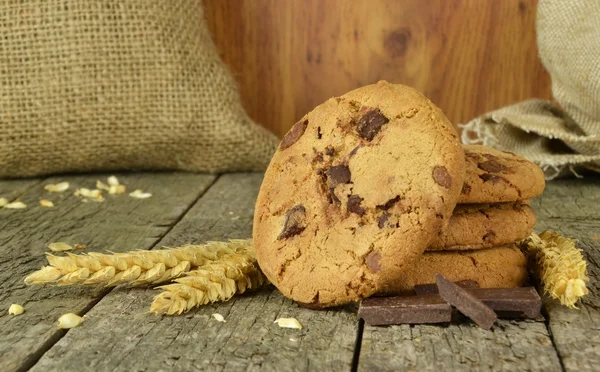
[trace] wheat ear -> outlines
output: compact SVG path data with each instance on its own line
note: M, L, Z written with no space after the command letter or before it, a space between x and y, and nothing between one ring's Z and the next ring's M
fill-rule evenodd
M535 259L535 270L543 285L545 293L549 294L553 298L558 299L560 303L570 308L576 308L575 304L580 298L589 293L585 283L589 281L587 274L587 264L580 250L575 245L576 241L562 236L555 232L547 230L538 235L534 233L528 238L524 242L529 252Z
M49 265L29 275L25 279L26 285L47 284L68 285L84 285L103 284L107 286L114 286L126 283L135 286L164 283L178 277L196 267L204 265L219 259L224 256L239 253L245 253L254 258L254 251L251 240L231 240L227 242L209 242L203 245L187 245L182 247L148 251L144 250L106 254L92 252L85 254L75 254L69 253L65 256L58 256L51 254L46 255Z
M159 287L163 292L155 296L150 309L151 313L172 315L186 312L195 307L218 301L227 301L236 294L240 294L250 289L258 289L268 282L258 267L253 251L244 253L223 256L220 261L213 262L186 273L182 277L175 279L175 283Z

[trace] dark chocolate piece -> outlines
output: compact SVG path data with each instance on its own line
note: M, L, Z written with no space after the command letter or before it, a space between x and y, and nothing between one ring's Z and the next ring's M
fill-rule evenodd
M365 210L361 205L361 204L363 200L364 199L357 195L351 195L348 199L347 203L347 207L348 211L360 215L358 216L362 216L365 214Z
M416 324L437 323L450 323L452 311L451 306L437 295L430 296L409 296L387 297L372 297L361 301L357 315L370 325Z
M465 183L462 188L461 191L462 194L469 194L471 191L471 186Z
M438 294L438 287L434 282L429 284L424 284L416 285L414 289L416 295L431 295ZM470 289L474 289L479 288L479 284L476 281L468 280L460 281L454 283L463 288Z
M398 194L397 196L387 201L385 204L377 206L377 209L386 210L390 209L392 207L397 203L400 201L400 197Z
M380 229L385 227L390 215L388 212L384 212L378 219L378 226Z
M389 119L383 115L379 109L372 109L367 112L358 120L357 127L357 131L360 136L365 139L371 141L379 132L384 124L388 123Z
M497 319L497 316L492 309L468 291L464 289L440 275L436 274L436 281L440 296L450 304L458 309L462 313L467 316L483 329L490 329Z
M327 176L331 181L333 185L351 183L351 173L347 165L337 165L335 166L331 166L327 171Z
M282 140L280 144L280 150L284 150L290 147L300 139L304 133L307 127L308 123L308 119L306 119L298 122L288 131Z
M445 188L450 188L452 184L452 178L445 167L441 166L436 166L433 171L432 176L435 182L439 185Z
M485 182L490 182L493 184L495 184L502 181L502 177L497 176L489 174L490 173L486 173L479 176L479 178L483 180Z
M503 317L512 317L520 315L529 318L536 318L540 315L542 303L541 299L537 291L534 287L521 287L519 288L490 288L468 289L468 291L496 312Z
M489 160L486 162L480 163L478 164L478 168L490 173L500 173L505 172L509 169L507 167L499 163L498 161L494 160Z
M365 263L367 267L371 270L377 273L380 269L380 264L381 256L379 252L373 251L369 253L365 259Z
M287 212L283 228L277 239L279 240L286 239L299 234L306 228L305 219L306 215L306 211L304 205L298 204L293 207Z

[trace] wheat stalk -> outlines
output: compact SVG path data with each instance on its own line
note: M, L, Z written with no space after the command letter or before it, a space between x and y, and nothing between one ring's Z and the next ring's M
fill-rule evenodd
M255 254L251 239L246 240L231 240L227 242L209 242L203 245L188 245L177 248L168 248L154 251L142 250L119 253L104 254L92 252L85 254L77 254L69 253L65 256L57 256L49 253L46 255L49 265L25 277L25 285L56 284L60 286L67 285L84 285L103 284L110 287L126 283L133 286L164 283L180 276L194 268L219 260L223 257L234 254L241 254L254 261Z
M553 231L547 230L538 235L534 233L524 241L525 245L529 251L535 258L535 267L537 274L541 280L544 287L544 292L548 294L553 298L557 299L564 305L570 308L576 308L575 305L580 298L589 293L585 283L589 281L587 274L587 265L580 249L576 248L574 240L564 237Z
M195 307L218 301L227 301L236 294L240 294L250 289L257 289L268 283L258 266L255 257L247 254L232 254L224 256L218 261L213 262L186 273L182 277L175 279L175 283L158 287L164 291L155 297L150 309L151 313L172 315L186 312Z

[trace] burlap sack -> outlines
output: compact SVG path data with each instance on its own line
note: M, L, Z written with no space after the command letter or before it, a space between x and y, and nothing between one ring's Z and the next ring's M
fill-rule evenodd
M541 100L530 100L490 112L465 124L462 138L464 143L479 143L520 154L539 164L545 170L548 180L570 170L577 175L576 167L583 167L600 172L600 1L578 0L539 0L536 26L538 48L542 62L551 75L553 96L560 106Z
M76 171L140 169L172 169L213 172L264 169L277 145L276 137L253 123L242 108L234 81L219 58L205 23L201 0L0 0L0 177L17 177Z

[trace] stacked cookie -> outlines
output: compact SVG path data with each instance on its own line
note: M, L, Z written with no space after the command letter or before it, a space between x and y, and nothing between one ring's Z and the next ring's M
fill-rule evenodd
M419 92L409 87L381 81L330 99L306 115L285 135L266 172L256 203L253 232L253 239L259 265L266 276L284 295L300 303L318 307L334 306L362 299L378 293L401 292L421 283L433 282L437 271L452 280L475 279L482 286L515 286L521 283L526 273L524 257L512 243L525 237L531 232L535 218L526 200L543 191L544 184L540 169L518 156L476 146L462 146L454 127L437 107Z
M526 238L532 233L536 220L535 214L528 200L541 194L546 186L542 170L535 164L517 155L478 145L465 145L466 168L465 179L460 198L446 228L442 229L417 263L388 284L382 293L403 293L411 291L418 284L435 283L435 275L439 273L453 281L471 280L478 282L480 287L489 288L520 287L527 278L527 259L515 243Z

